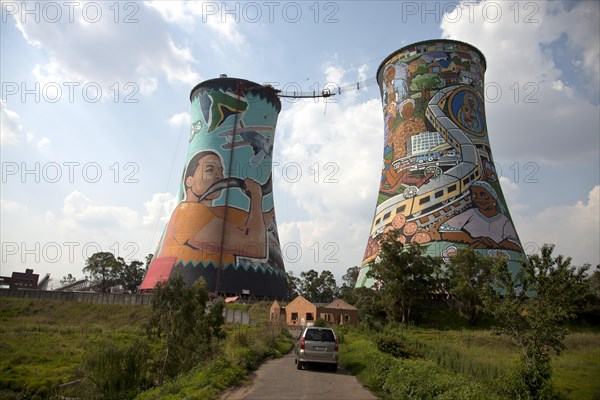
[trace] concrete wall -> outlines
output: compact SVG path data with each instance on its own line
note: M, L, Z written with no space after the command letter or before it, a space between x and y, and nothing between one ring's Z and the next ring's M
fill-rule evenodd
M47 300L72 301L100 304L146 305L150 305L152 300L153 294L127 294L105 293L83 292L68 292L54 291L32 290L18 290L0 289L0 297L11 297ZM243 324L250 324L249 312L226 308L223 311L225 322Z
M148 305L151 303L152 295L144 294L128 294L106 293L84 292L68 292L54 291L32 290L20 290L0 289L0 297L13 297L52 300L69 301L86 302L98 304L115 304L138 305Z

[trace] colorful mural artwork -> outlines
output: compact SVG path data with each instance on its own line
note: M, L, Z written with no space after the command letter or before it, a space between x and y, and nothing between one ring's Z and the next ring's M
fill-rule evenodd
M152 290L157 283L175 274L181 274L188 285L201 278L205 279L210 291L225 294L237 294L248 293L252 295L279 298L286 297L287 287L285 270L279 242L273 201L271 168L275 128L281 104L273 88L245 80L230 78L219 78L200 83L191 92L192 118L187 155L178 198L178 203L170 218L141 287L142 290Z
M485 60L480 51L467 43L442 39L416 43L405 47L388 56L379 67L377 78L382 98L385 130L384 141L383 166L375 215L362 263L357 285L370 287L374 282L367 275L369 264L376 259L379 249L376 238L380 233L395 230L400 234L398 240L405 244L418 243L427 247L427 254L442 257L447 261L459 248L471 248L485 255L507 258L511 269L516 270L524 256L522 247L508 210L495 169L488 137L483 97Z

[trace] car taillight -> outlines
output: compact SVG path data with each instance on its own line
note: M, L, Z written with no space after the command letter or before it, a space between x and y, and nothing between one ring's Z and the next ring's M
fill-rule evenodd
M338 351L338 341L336 338L335 343L335 351Z
M300 340L300 349L304 350L305 348L305 340L306 339L302 338ZM337 348L337 345L336 346Z

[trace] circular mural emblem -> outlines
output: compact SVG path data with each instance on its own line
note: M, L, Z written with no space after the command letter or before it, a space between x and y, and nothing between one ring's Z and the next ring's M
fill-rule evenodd
M454 123L460 128L467 133L481 137L486 135L487 131L485 119L484 104L480 96L471 87L462 87L452 92L449 97L449 114Z

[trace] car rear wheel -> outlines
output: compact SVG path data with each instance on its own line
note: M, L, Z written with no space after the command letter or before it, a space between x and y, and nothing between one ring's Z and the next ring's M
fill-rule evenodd
M303 363L299 361L297 361L296 366L298 370L301 370L303 366Z
M336 364L331 364L330 369L331 371L336 372L337 372L338 366L337 362Z

